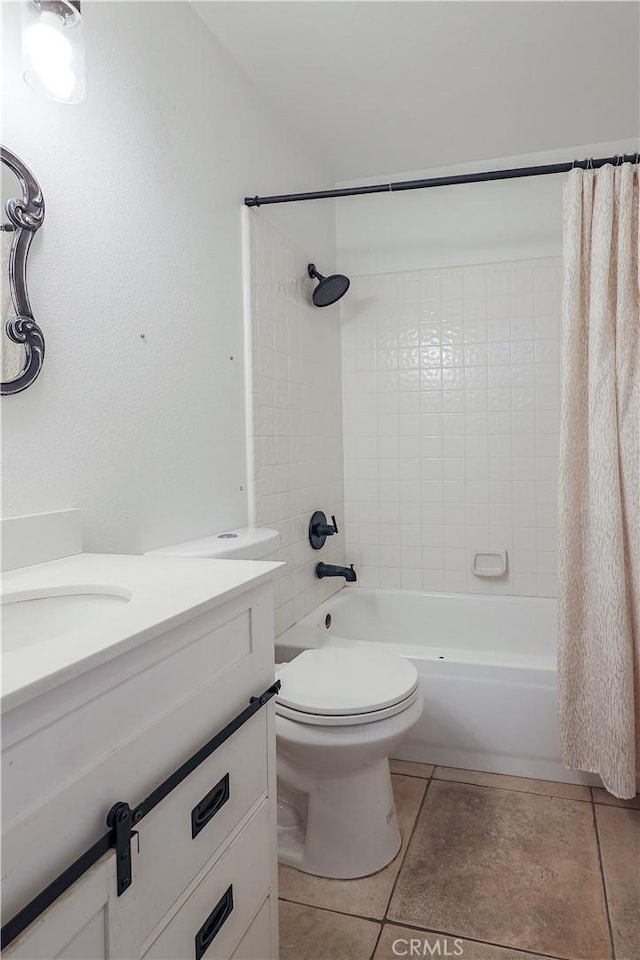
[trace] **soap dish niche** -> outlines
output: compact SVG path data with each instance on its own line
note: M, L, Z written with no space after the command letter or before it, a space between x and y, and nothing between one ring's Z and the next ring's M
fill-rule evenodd
M472 572L475 576L485 578L485 577L494 578L501 577L505 575L507 571L507 550L501 550L499 551L480 551L472 553Z

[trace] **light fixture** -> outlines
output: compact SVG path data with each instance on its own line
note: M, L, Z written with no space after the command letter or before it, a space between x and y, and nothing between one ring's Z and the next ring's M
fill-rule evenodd
M23 76L27 84L50 99L67 103L76 103L82 100L85 94L84 73L84 48L83 25L79 0L22 0L22 15Z

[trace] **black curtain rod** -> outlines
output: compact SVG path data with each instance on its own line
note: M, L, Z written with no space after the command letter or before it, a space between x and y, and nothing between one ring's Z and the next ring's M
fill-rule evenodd
M607 164L615 165L624 162L638 163L640 154L636 154L536 166L440 177L425 179L402 181L364 186L283 195L246 197L244 203L247 207L321 199L326 199L377 193L394 192L468 183L473 183L566 173L575 168L599 168Z

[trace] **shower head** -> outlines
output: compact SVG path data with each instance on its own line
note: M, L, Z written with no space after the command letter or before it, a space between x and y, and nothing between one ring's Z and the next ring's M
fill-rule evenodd
M318 272L314 264L308 264L308 274L313 279L317 279L319 282L312 295L314 305L318 307L326 307L338 301L347 291L350 285L350 279L343 275L337 274L325 277Z

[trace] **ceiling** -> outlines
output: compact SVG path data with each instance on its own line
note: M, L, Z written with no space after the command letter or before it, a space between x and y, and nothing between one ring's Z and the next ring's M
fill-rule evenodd
M640 111L639 4L632 2L406 2L402 1L274 2L270 0L219 2L194 2L199 14L275 108L307 136L338 180L401 172L638 136Z

